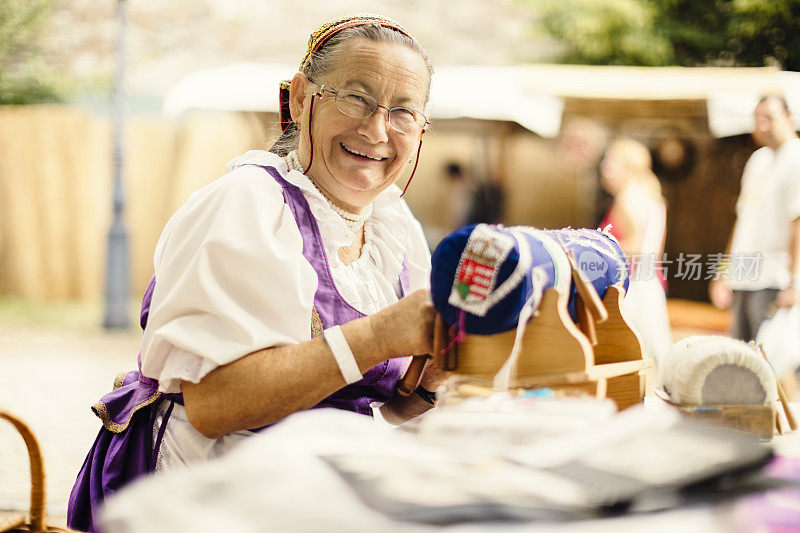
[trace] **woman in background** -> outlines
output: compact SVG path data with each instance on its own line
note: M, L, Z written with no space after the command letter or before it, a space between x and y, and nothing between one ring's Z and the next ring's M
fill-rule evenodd
M666 203L661 194L661 185L651 169L651 159L649 151L644 145L631 139L622 138L612 142L600 166L602 185L613 197L613 202L601 226L611 225L611 232L618 240L630 263L631 282L624 304L627 317L639 333L648 354L658 362L672 344L672 340L666 305L666 283L660 263L664 247L666 228Z

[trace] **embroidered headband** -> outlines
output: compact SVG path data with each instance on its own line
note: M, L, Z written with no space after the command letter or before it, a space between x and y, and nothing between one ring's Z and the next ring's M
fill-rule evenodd
M310 35L306 53L301 62L299 68L300 72L305 72L315 52L328 40L337 33L351 27L374 24L394 29L400 32L415 41L408 31L395 21L378 15L349 15L324 24ZM280 81L279 92L279 110L281 130L285 131L292 122L289 106L289 95L291 80Z

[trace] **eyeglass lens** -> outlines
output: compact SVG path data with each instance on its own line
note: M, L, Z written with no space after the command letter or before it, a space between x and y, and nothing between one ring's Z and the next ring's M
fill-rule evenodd
M348 116L355 118L366 118L372 115L378 107L377 101L369 95L358 91L344 90L338 90L335 95L335 101L340 112ZM420 130L424 122L424 118L412 109L398 107L389 110L389 122L392 128L403 133L410 133Z

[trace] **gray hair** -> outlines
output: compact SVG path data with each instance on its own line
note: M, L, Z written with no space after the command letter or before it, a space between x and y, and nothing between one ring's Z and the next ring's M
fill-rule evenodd
M324 43L312 56L302 72L310 79L317 80L325 74L335 69L341 59L346 44L350 39L361 38L373 42L405 46L417 52L424 60L428 71L428 77L424 101L427 106L430 94L430 84L433 73L433 65L428 55L417 41L395 29L377 24L367 24L348 28L337 33ZM295 123L291 123L283 132L268 151L283 156L296 149L299 143L300 133Z

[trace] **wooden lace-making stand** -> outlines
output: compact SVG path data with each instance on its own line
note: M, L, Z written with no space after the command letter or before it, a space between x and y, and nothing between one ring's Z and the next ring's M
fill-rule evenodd
M641 402L645 393L646 380L644 371L651 366L652 360L643 357L642 343L623 316L621 308L624 290L616 285L609 286L602 303L592 285L582 278L571 257L573 280L578 290L576 299L577 325L571 320L567 308L567 297L554 288L544 291L536 316L530 320L522 338L522 345L511 387L522 389L547 387L557 392L585 392L600 398L611 398L620 410ZM461 343L455 343L441 360L442 369L456 375L475 377L476 381L491 384L491 380L504 364L514 345L516 331L512 330L492 335L466 335ZM449 344L448 327L444 320L437 314L434 335L434 349L440 351ZM480 394L479 387L475 387L473 393Z

